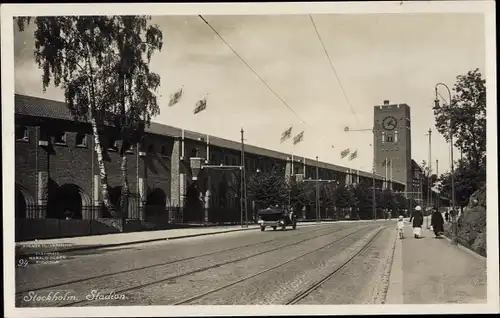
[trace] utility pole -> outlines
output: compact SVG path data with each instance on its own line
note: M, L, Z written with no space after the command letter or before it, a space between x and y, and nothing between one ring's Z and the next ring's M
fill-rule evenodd
M292 156L291 167L291 171L290 175L287 180L288 188L288 204L287 209L291 210L291 189L292 185L293 169L293 158Z
M431 179L432 173L432 162L431 149L432 141L431 143L432 137L431 139L432 131L429 127L428 134L429 147L428 152L428 174L427 183L428 181L427 188L427 206L431 208L432 202ZM430 228L429 224L427 227Z
M240 192L241 192L240 196L241 222L241 226L243 229L244 225L243 223L244 203L245 181L245 177L244 170L245 172L244 163L244 131L242 127L241 132L241 169L240 173L241 179L241 188Z
M388 186L388 158L386 157L384 162L385 170L385 178L384 183L385 181L385 185L386 186L382 187L386 189Z
M392 159L393 161L392 157L390 161L389 160L390 166L390 175L389 179L390 189L392 192L393 188L393 166Z
M437 194L437 197L436 208L438 212L440 208L440 202L441 196L439 190ZM436 174L438 178L439 176L439 169L438 171L439 165L439 161L440 160L436 159Z
M374 159L373 168L372 181L373 185L372 202L372 213L373 219L375 222L376 218L376 190L375 171L375 161Z
M319 163L318 156L316 156L316 213L317 223L321 222L320 221L320 215L319 196Z

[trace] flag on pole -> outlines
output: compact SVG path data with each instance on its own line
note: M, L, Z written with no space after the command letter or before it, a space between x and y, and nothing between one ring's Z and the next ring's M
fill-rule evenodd
M344 150L341 152L341 158L343 159L347 156L349 155L350 151L350 149L348 148Z
M196 114L202 111L206 108L206 105L207 101L205 97L204 99L200 100L196 103L196 106L194 110L194 114Z
M291 137L292 127L291 125L287 130L283 132L281 136L281 140L280 142L282 143Z
M301 132L297 135L294 137L293 144L295 145L302 141L303 140L304 132L303 130L302 132Z
M170 96L169 106L173 106L178 103L180 99L182 96L183 92L183 88L180 88L180 89Z
M349 157L349 160L353 160L353 159L357 158L357 150L356 150L352 153L351 154Z

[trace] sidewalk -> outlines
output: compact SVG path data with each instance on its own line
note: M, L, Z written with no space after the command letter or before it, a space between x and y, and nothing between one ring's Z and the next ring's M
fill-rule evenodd
M146 231L125 233L98 235L61 238L29 241L16 242L16 252L22 255L31 255L37 253L62 252L100 248L151 242L165 240L173 240L198 236L219 234L239 231L254 230L259 227L254 224L249 224L247 228L242 228L241 225L225 226L203 227L184 228L155 231Z
M16 253L21 256L32 256L38 253L66 252L128 245L166 240L172 240L200 236L221 234L239 231L255 230L260 228L258 224L249 224L247 228L242 228L241 225L221 226L183 228L154 231L149 231L122 233L101 235L71 237L28 241L16 242ZM355 220L353 221L322 221L321 223L311 222L298 222L299 227L317 226L322 224L347 223L373 222L373 220Z
M405 238L401 240L397 239L386 301L387 304L436 304L459 303L463 304L480 303L487 303L487 290L486 283L487 279L486 264L486 258L456 246L451 245L450 241L444 238L435 240L433 232L422 228L422 238L418 239L413 238L411 225L405 225Z
M28 241L16 242L16 251L19 255L26 256L30 256L39 253L64 252L82 250L95 249L99 248L120 246L166 240L172 240L199 236L220 234L240 231L255 230L260 226L256 224L249 224L247 228L242 228L241 225L185 228L173 229L154 231L148 231L124 233L100 235L72 237ZM319 225L316 223L304 223L300 222L299 227ZM326 221L319 224L324 224L335 223Z

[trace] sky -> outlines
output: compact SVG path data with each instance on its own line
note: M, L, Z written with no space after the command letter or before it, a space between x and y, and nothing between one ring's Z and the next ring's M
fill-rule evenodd
M457 76L476 68L485 73L485 42L484 19L482 14L434 14L321 14L312 16L340 81L332 70L309 15L287 15L205 16L207 21L248 64L251 69L241 62L234 52L198 16L154 16L152 22L157 24L163 33L163 49L152 57L151 69L161 76L161 86L158 92L161 112L153 121L236 141L240 141L240 128L244 129L246 143L309 158L357 169L371 171L373 156L371 132L344 132L346 125L352 129L371 129L373 122L373 108L388 99L392 103L407 103L411 108L412 134L412 158L419 163L429 158L427 130L432 129L432 163L439 159L439 174L450 168L450 147L435 129L432 109L435 83L444 82L452 89ZM15 27L15 89L17 93L64 101L64 94L60 88L49 87L46 92L42 91L41 72L36 65L33 57L34 43L32 27L21 33ZM293 136L304 130L304 140L294 147L291 139L280 144L281 133L291 126ZM168 106L170 95L182 87L185 92L179 103L172 107ZM359 150L356 160L341 159L340 152L347 148ZM193 112L196 102L207 97L207 109L195 116ZM441 95L447 97L446 91L440 90ZM286 101L292 112L280 99ZM266 86L255 74L264 79ZM454 151L456 159L460 152Z

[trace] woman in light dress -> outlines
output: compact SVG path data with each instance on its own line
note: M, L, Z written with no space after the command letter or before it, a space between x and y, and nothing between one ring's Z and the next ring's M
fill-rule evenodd
M416 238L417 239L421 237L421 229L423 222L422 208L418 205L417 205L410 219L411 223L413 219L412 228L413 226L413 232L414 238Z
M404 237L404 228L405 224L404 223L404 219L403 215L400 215L398 219L397 226L398 234L400 239L403 239Z

